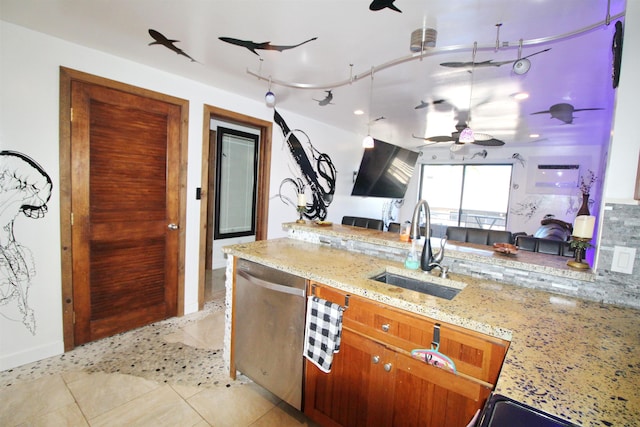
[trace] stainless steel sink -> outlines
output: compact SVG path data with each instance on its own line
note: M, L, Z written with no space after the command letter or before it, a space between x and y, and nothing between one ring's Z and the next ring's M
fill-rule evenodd
M388 271L387 270L370 278L376 281L385 283L405 289L411 290L422 293L445 299L452 300L462 289L438 283L435 283L438 278L424 274L424 279L420 279L399 274Z

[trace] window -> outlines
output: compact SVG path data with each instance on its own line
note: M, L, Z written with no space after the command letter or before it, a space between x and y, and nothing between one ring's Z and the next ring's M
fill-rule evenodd
M222 127L218 127L218 136L216 163L215 226L214 233L215 239L249 236L255 234L256 177L257 170L258 136L248 133Z
M422 164L419 197L426 200L429 204L431 216L431 222L434 235L443 235L447 226L458 226L500 230L505 230L506 226L511 179L512 165L436 165Z

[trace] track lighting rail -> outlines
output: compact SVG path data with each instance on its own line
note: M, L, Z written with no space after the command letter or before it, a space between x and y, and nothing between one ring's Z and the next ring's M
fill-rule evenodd
M382 70L387 69L414 60L446 53L461 51L474 50L474 44L469 45L456 45L434 48L428 50L411 54L371 67L369 70L359 74L353 75L346 79L330 83L316 84L312 83L290 82L273 78L270 76L264 76L259 72L255 72L247 68L246 72L260 80L268 81L273 84L280 86L301 89L332 89L338 87L345 86L369 76ZM568 39L589 32L602 26L608 26L612 20L618 19L624 16L626 12L622 12L612 16L608 16L603 20L595 23L591 25L568 33L540 38L513 42L504 42L500 49L518 49L520 45L525 46L531 46L549 43L555 41ZM486 51L490 50L495 51L496 47L495 43L492 44L478 45L476 50Z

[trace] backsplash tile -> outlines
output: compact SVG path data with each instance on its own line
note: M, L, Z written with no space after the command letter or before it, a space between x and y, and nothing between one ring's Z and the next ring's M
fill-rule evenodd
M640 308L640 212L640 206L621 204L606 204L605 214L601 224L602 230L599 251L599 257L594 281L578 280L574 278L553 276L538 272L500 266L463 259L445 258L443 262L451 271L469 276L567 295L600 302L636 308ZM347 240L334 236L320 236L316 233L290 229L288 233L290 238L316 243L326 244L337 249L347 250L396 261L402 262L406 256L406 250L354 240ZM634 274L626 274L611 271L611 266L614 246L624 246L636 248L636 258L634 262Z

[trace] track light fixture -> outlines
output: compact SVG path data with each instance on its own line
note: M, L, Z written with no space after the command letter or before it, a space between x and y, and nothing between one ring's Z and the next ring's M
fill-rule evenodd
M374 141L370 134L371 116L372 100L373 86L373 82L374 74L373 67L370 76L371 80L370 87L369 108L368 117L368 125L367 136L363 139L362 144L364 149L373 148L374 146Z
M274 107L276 99L275 95L271 90L271 78L270 76L268 90L265 95L265 102L268 107Z

